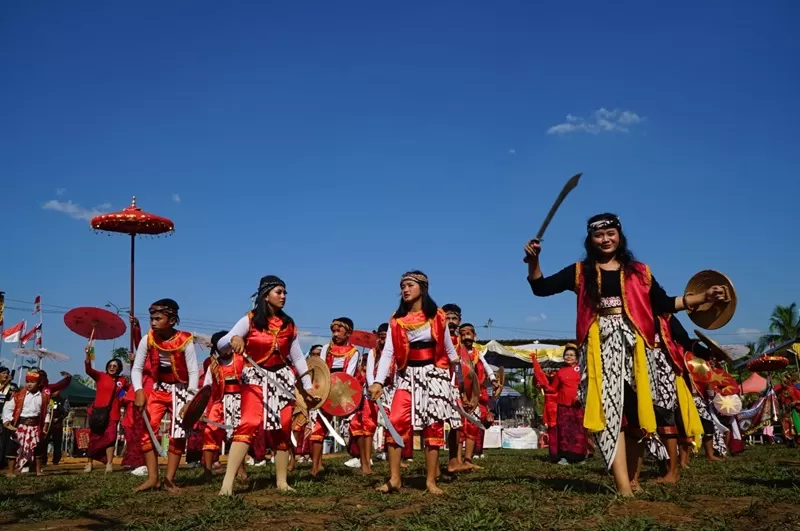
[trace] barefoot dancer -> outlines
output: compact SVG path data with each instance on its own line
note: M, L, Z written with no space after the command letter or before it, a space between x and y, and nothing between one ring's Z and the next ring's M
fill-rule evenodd
M351 417L349 423L350 441L349 448L351 455L357 456L360 460L362 475L372 475L371 463L373 438L377 425L377 413L376 404L368 398L367 390L373 379L367 377L367 367L371 352L361 357L355 376L361 386L364 397L359 407Z
M231 438L234 428L239 424L241 417L241 377L245 364L243 357L230 351L224 354L220 354L217 349L217 342L229 332L221 331L211 336L211 351L203 385L210 385L212 389L212 395L207 417L213 422L233 427L228 430L206 423L203 435L203 457L204 479L211 479L214 456L219 454L223 440ZM243 464L238 475L243 478L247 478Z
M301 375L304 389L309 390L312 386L311 377L306 375L307 365L297 337L297 330L293 319L283 311L287 295L285 283L277 276L269 275L261 279L257 295L255 310L238 321L231 331L218 341L217 346L220 353L226 353L231 349L237 353L245 353L259 366L259 370L248 363L243 370L241 396L242 419L234 432L225 475L219 495L231 495L236 475L260 426L269 432L271 445L275 451L276 485L280 491L292 490L287 481L288 467L290 459L291 426L294 403L295 376L292 367ZM316 403L311 396L305 396L308 405Z
M463 459L462 446L464 423L457 429L452 427L453 423L451 418L450 420L451 428L448 433L447 444L449 457L447 470L450 474L454 473L467 471L473 468L465 464ZM461 340L458 331L461 324L462 316L462 310L456 303L449 303L442 306L447 326L451 341L456 351L460 353ZM451 377L452 386L451 390L453 402L460 400L460 392L456 379L455 370ZM461 416L456 412L458 420L461 421Z
M372 475L371 463L373 452L373 438L377 430L379 413L377 403L370 399L368 394L364 400L358 416L351 420L351 435L357 438L357 442L361 463L361 470L363 475ZM377 336L377 346L366 354L365 381L367 391L374 382L378 365L385 345L388 328L388 323L382 323L375 332ZM390 383L393 379L393 369L384 383L383 403L388 406L391 402L391 395L392 391Z
M672 329L679 327L686 334L678 320L671 313L657 316L656 349L648 349L648 358L651 374L656 374L662 384L654 386L651 379L651 391L654 397L654 404L659 436L665 445L668 457L666 474L657 481L663 483L676 483L679 478L679 438L690 439L703 433L703 428L689 388L682 376L686 370L683 347L673 339Z
M25 387L14 394L12 399L5 402L2 414L2 422L5 429L14 432L7 449L8 463L8 476L15 476L33 460L37 476L42 476L42 456L47 450L44 441L45 425L51 421L48 409L50 394L43 389L41 373L36 370L29 370L26 374L26 382Z
M487 379L491 381L495 397L499 396L499 384L493 370L478 349L473 347L476 336L475 326L467 322L459 326L460 344L459 353L462 359L469 359L476 372L475 376L478 380L480 391L477 410L479 419L485 424L493 421L489 407L489 395L485 384ZM460 447L462 437L465 442L464 463L467 467L476 469L480 468L472 462L477 445L483 432L480 428L464 419L459 442Z
M579 462L585 459L588 447L587 442L586 430L584 426L584 409L578 398L578 389L581 377L577 359L578 347L569 342L565 347L563 357L566 366L560 368L549 383L535 356L533 356L534 372L534 377L538 385L544 388L546 393L551 393L555 398L557 411L555 415L554 429L548 429L549 439L549 445L554 445L556 450L553 458L560 464L565 464Z
M161 422L165 414L170 413L171 423L165 486L171 491L179 490L173 481L186 445L186 435L177 418L198 386L199 373L192 333L176 330L175 326L180 323L178 303L171 299L162 299L152 304L149 309L151 330L143 337L138 346L131 374L131 378L136 395L134 405L141 410L145 408L153 433L158 433ZM160 487L158 461L149 432L145 432L142 441L142 449L148 471L148 479L133 490L136 492ZM153 389L146 395L143 386L143 373L147 361L153 381Z
M544 277L539 265L540 242L531 239L525 247L529 283L535 296L548 296L573 290L578 298L577 337L581 345L582 398L585 404L584 426L592 433L607 466L613 470L617 490L621 495L632 496L629 469L634 469L643 449L638 442L643 438L639 434L626 440L621 432L624 415L629 425L628 434L634 426L649 438L654 436L657 429L645 346L655 347L655 310L658 314L672 313L697 306L707 301L715 302L724 298L724 288L715 285L704 293L682 297L669 297L651 275L649 267L635 260L630 252L618 218L612 214L600 214L589 219L584 247L587 255L584 261L569 266L550 277Z
M692 382L687 369L684 373L686 384L690 389L694 406L699 416L702 426L702 446L708 461L719 461L720 459L714 455L716 449L723 456L726 451L723 432L716 429L713 416L713 405L706 395L709 391L709 386L700 382ZM714 355L710 350L696 340L692 340L683 326L674 316L670 316L669 323L672 342L685 352L689 352L699 358L707 360L713 359ZM681 467L688 467L691 448L694 444L695 437L687 433L683 421L679 425L679 433L683 438L680 450ZM681 415L681 419L686 415Z
M385 348L380 360L375 382L369 389L374 400L382 396L383 383L389 375L392 358L396 362L395 392L392 402L390 419L405 445L412 445L413 430L422 430L426 464L426 483L429 494L443 494L436 483L439 449L444 446L444 422L450 419L458 419L454 429L460 428L460 420L452 402L451 366L458 362L458 355L451 341L445 321L445 315L429 295L427 276L418 270L403 274L400 284L402 296L398 309L390 321ZM391 476L388 482L377 490L384 493L399 490L401 486L401 447L388 435L387 440Z
M114 448L116 444L118 425L121 417L120 412L120 401L119 394L127 385L127 379L121 376L123 366L121 360L115 358L107 362L104 372L96 371L91 365L90 348L86 348L85 368L86 374L96 382L96 394L92 406L92 412L90 416L101 414L102 409L105 409L105 429L97 433L90 429L89 444L87 451L88 461L84 471L91 473L94 459L104 463L106 473L111 472Z
M323 347L320 356L322 360L326 362L331 374L338 372L344 372L353 377L359 364L359 353L355 346L350 344L349 338L353 330L353 321L345 316L333 320L330 326L332 336L331 342ZM311 436L312 458L312 476L316 476L322 469L321 465L324 439L329 432L318 416L326 414L320 410L316 410L311 414L311 418L314 423Z

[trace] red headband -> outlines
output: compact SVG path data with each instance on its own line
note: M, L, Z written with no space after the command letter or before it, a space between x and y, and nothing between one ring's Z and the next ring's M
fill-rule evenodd
M40 380L40 373L36 371L28 371L26 374L26 382L37 382L37 384Z

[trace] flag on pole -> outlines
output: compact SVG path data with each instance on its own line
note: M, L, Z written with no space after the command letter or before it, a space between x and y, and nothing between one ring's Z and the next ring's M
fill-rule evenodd
M41 330L41 323L37 323L31 330L24 334L20 340L20 344L24 346L24 345L36 335L38 340L39 331Z
M35 348L40 349L42 348L42 323L39 323L37 326L35 342Z
M18 342L24 333L25 322L24 320L19 323L8 329L3 331L2 336L3 341L7 343L13 343Z
M0 291L0 328L1 330L4 322L4 308L5 292Z
M34 310L32 314L33 315L35 315L41 311L41 296L37 295L34 302Z

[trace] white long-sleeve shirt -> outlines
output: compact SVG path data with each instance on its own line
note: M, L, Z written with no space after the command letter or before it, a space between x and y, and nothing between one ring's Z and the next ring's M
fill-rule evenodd
M366 377L367 383L367 387L371 386L376 381L375 376L375 366L377 354L377 349L371 349L367 354Z
M140 342L137 349L131 373L131 379L135 392L143 388L143 371L147 357L148 347L148 337L146 334ZM198 386L199 376L199 372L197 359L193 341L190 341L185 348L184 353L188 374L188 389L191 391L196 391ZM165 367L170 367L171 363L170 354L159 350L159 356L160 366ZM158 367L151 367L151 371L157 371Z
M343 356L338 357L334 356L332 362L331 371L345 369L345 364L347 364L345 372L350 376L354 376L360 360L360 355L357 351L349 360ZM329 349L329 343L323 346L320 356L321 359L327 363L327 357Z
M373 381L383 384L388 376L391 365L391 361L394 356L393 344L391 334L391 326L387 332L386 342L378 365L378 371ZM430 322L417 329L407 331L409 343L424 341L433 341ZM458 361L459 357L452 342L449 332L445 329L444 338L444 344L450 363L454 363Z
M20 416L20 418L25 418L38 417L41 411L44 395L40 392L34 393L26 392ZM2 411L2 423L12 422L14 417L14 412L16 401L19 396L15 394L12 399L6 401ZM45 423L50 422L50 414L48 411L45 421Z
M295 337L291 343L289 355L290 359L298 374L305 374L302 379L303 386L305 390L310 390L313 386L310 376L306 374L308 370L307 364L298 339ZM246 338L250 331L250 317L245 314L234 326L229 332L218 341L217 346L218 351L227 354L231 349L231 341L233 337L238 336L242 338Z

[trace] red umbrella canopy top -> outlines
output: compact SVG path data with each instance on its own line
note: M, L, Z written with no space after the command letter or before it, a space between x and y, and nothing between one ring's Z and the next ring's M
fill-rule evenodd
M114 232L135 235L139 234L156 235L174 232L174 224L170 219L143 211L136 204L136 199L134 195L131 205L121 211L98 215L92 218L90 222L91 227L96 230Z

